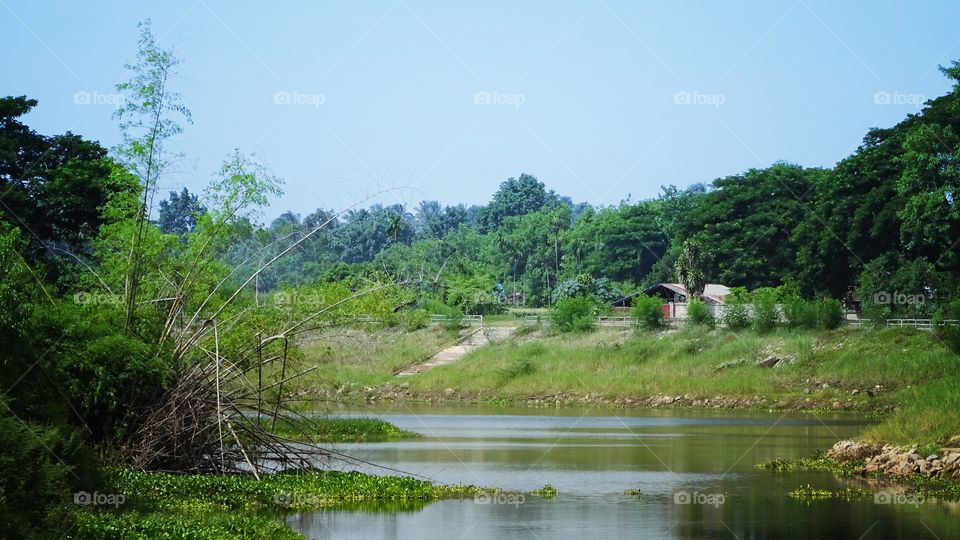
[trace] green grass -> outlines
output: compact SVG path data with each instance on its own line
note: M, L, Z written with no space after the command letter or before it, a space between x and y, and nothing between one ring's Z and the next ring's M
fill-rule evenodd
M686 328L670 332L638 332L622 329L602 328L587 334L549 334L516 336L472 352L461 361L408 379L412 396L436 396L445 388L455 388L460 395L484 402L521 402L542 396L601 396L615 402L658 395L760 400L766 408L834 408L892 413L865 432L864 439L899 444L936 444L960 433L960 381L960 358L934 339L929 332L905 329L860 330L847 328L830 331L781 329L761 335L749 330L737 333L722 329ZM756 362L772 355L783 359L773 370L757 367Z
M144 473L123 469L107 470L102 493L124 494L126 500L118 510L106 510L84 507L75 513L77 539L106 539L175 538L180 539L303 538L282 524L279 518L286 511L377 502L423 504L437 499L473 496L483 490L474 486L446 486L406 477L386 477L366 475L358 472L324 472L277 474L257 479L252 476L179 475L163 473Z
M294 439L307 438L315 442L376 442L393 441L419 437L419 434L403 430L392 424L383 420L375 418L333 417L317 417L300 419L293 422L280 420L272 430L277 434Z
M413 331L406 331L401 328L388 328L378 325L368 325L361 327L344 327L322 331L311 335L309 340L298 344L303 359L298 361L298 366L288 367L288 372L312 368L317 369L290 382L285 388L296 394L334 394L345 397L361 395L366 387L374 386L392 380L395 372L412 364L419 363L443 348L454 343L458 337L457 332L434 326ZM275 378L281 366L273 365L264 379Z
M509 338L471 352L459 362L400 380L392 376L397 369L423 360L457 339L455 334L434 327L407 333L399 329L337 330L303 347L305 364L318 366L318 370L293 384L295 391L333 396L346 401L380 397L385 389L392 399L451 399L446 389L454 389L457 399L496 403L519 403L551 397L571 402L585 396L614 403L634 402L653 396L687 396L686 403L700 399L767 408L835 408L885 414L881 422L865 430L864 440L897 444L941 445L960 431L960 385L960 357L941 344L928 332L901 328L869 329L842 328L834 331L777 329L768 333L692 327L656 332L604 327L588 333L564 334L537 327L521 330ZM755 363L771 355L783 359L774 369L758 368Z

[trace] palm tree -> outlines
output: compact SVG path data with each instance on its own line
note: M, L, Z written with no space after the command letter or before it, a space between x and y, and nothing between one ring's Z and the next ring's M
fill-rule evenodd
M707 280L707 269L706 258L701 245L697 239L692 238L685 241L681 253L676 262L674 267L677 278L687 292L688 301L700 298L704 291Z

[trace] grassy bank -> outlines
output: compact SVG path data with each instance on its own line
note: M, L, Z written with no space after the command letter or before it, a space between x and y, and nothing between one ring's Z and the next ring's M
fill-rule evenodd
M352 472L319 472L304 474L278 474L258 480L251 476L180 475L113 470L108 472L100 494L123 495L122 504L112 507L84 507L76 513L76 539L177 538L182 539L303 538L282 524L281 515L289 511L370 502L423 503L442 498L472 496L481 490L473 486L443 486L407 477L381 477Z
M455 342L462 333L439 325L412 331L401 328L372 324L355 327L339 327L316 333L297 344L305 359L305 367L316 368L309 373L292 381L288 387L295 394L314 393L318 388L324 391L354 393L367 387L379 385L392 379L395 372L409 365L423 361L439 350ZM270 368L275 370L280 368L275 365Z
M665 405L848 410L884 413L883 421L862 434L866 440L903 444L935 444L960 433L960 416L953 414L960 405L960 358L936 341L929 332L906 329L777 330L767 334L693 328L652 332L603 327L585 334L554 334L545 329L527 329L508 339L473 351L457 363L401 380L392 377L393 367L409 360L410 341L402 340L390 356L393 362L371 358L370 351L341 351L345 370L324 370L324 378L311 380L301 391L343 400L388 399L531 403L592 403L622 406ZM441 331L432 329L406 336L425 348L424 338ZM772 358L779 360L774 368L757 367L758 362Z
M392 441L420 437L417 433L403 430L392 424L383 420L374 418L326 417L303 418L295 421L278 421L275 426L267 426L276 434L295 439L303 439L315 442L377 442Z

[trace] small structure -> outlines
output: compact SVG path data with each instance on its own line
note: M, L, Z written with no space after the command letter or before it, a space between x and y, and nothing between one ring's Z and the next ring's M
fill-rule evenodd
M678 283L659 283L643 289L642 293L651 296L659 296L665 300L664 310L665 316L669 318L685 318L687 313L687 305L690 297L683 285ZM708 305L712 312L717 312L717 307L723 305L730 290L727 286L719 284L707 284L700 299Z

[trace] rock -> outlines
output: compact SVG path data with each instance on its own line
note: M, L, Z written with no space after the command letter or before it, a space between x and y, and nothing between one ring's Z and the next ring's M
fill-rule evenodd
M810 389L809 388L805 388L804 390L804 394L808 394L810 393Z
M453 395L455 393L454 389L450 388L446 388L443 392L445 396L449 397Z
M405 382L400 385L400 388L405 389L409 389L410 385L410 383L409 382Z
M765 359L761 361L756 365L759 367L768 368L772 368L778 364L781 359L775 356L770 356Z
M827 383L823 383L821 387L823 390L827 389L831 386Z
M939 456L935 454L931 454L925 458L927 462L928 461L932 461L938 459Z
M860 391L858 389L854 389L853 391L852 389L851 395L858 395Z

